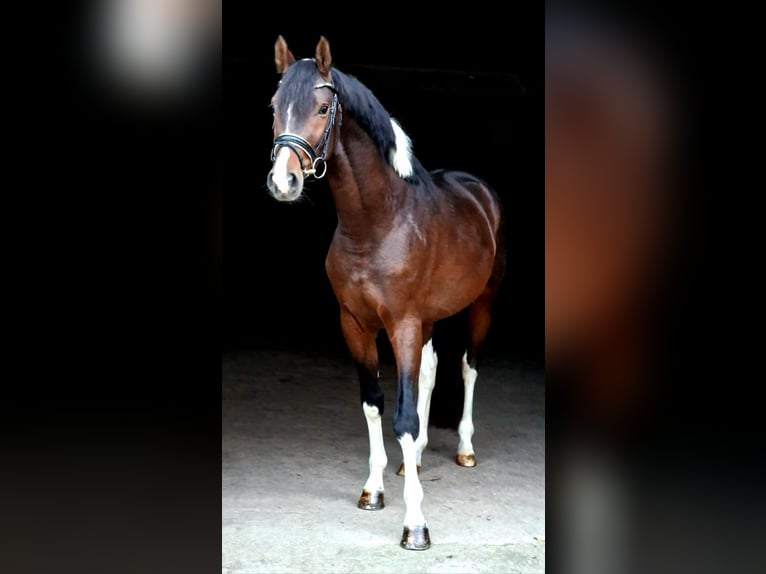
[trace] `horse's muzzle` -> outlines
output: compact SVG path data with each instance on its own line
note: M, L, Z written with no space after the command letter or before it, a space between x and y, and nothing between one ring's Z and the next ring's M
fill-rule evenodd
M292 202L299 198L302 192L303 178L300 173L292 171L286 171L284 175L275 175L272 168L267 177L267 186L272 196L279 201Z

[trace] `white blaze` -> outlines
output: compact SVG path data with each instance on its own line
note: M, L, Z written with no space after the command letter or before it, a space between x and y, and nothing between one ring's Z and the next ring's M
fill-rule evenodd
M291 103L287 107L286 116L285 129L284 133L290 133L290 125L292 113L293 104Z
M274 184L279 192L286 195L289 190L289 185L287 175L288 174L287 167L289 156L291 152L290 148L286 147L281 147L277 154L272 173L272 179Z

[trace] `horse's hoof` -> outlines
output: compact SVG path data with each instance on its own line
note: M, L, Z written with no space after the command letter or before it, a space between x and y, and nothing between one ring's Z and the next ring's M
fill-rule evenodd
M458 453L456 457L456 463L461 466L466 467L475 467L476 465L475 454L470 454Z
M405 476L404 463L401 463L396 473L399 476ZM417 471L418 475L420 473L421 465L417 465Z
M427 550L430 546L430 539L428 527L424 525L411 528L404 526L402 537L400 544L401 547L408 550Z
M381 510L385 507L384 502L384 492L382 491L372 493L366 490L363 490L357 505L359 509L376 511L377 510Z

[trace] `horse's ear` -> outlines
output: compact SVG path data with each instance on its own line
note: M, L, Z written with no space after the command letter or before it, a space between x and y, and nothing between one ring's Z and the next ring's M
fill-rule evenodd
M282 35L279 35L275 44L275 60L277 72L283 74L289 65L295 61L295 57L289 49L285 40Z
M316 48L315 59L318 68L321 74L326 76L329 72L332 62L329 43L325 37L321 36Z

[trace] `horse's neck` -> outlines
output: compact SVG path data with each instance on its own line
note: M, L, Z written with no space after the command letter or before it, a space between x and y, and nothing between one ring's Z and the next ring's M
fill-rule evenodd
M339 231L360 244L374 239L376 232L388 229L395 214L396 196L399 191L396 178L392 178L391 169L377 151L374 142L352 118L344 118L340 138L335 147L328 170L328 183L332 191L339 219Z

